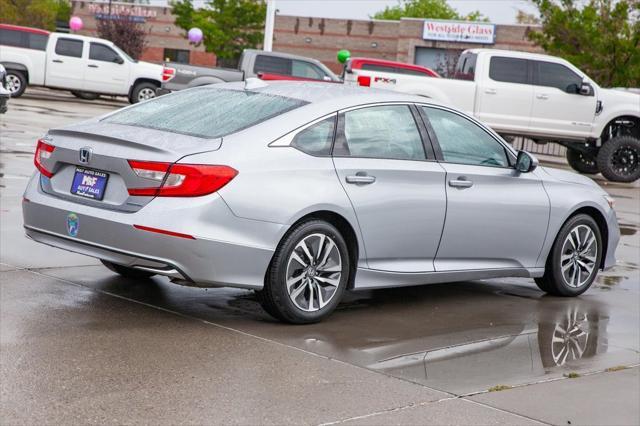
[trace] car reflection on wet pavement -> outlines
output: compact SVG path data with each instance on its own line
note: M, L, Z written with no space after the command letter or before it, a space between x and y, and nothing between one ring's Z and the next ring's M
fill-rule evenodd
M14 354L15 337L38 335L33 327L50 317L63 326L80 330L96 351L90 353L92 365L111 365L118 356L118 348L104 344L105 330L125 328L110 312L122 312L111 307L109 300L116 299L128 304L126 313L139 321L130 326L151 334L162 333L153 317L166 322L167 312L192 321L179 324L185 334L205 323L215 335L217 330L228 331L262 342L274 342L283 348L328 359L428 388L445 393L432 399L480 393L497 386L509 387L546 381L570 375L584 375L640 365L640 234L640 192L637 184L628 185L599 183L616 198L622 237L617 254L619 262L615 269L602 273L589 291L579 298L558 298L543 295L531 280L514 278L349 293L334 315L320 324L297 326L283 325L264 313L251 291L225 288L207 289L180 287L161 277L136 282L115 275L92 259L35 244L23 236L20 208L21 193L33 168L30 157L38 130L19 120L10 127L22 131L3 133L0 169L1 231L2 311L3 405L12 400L4 390L32 386L29 396L40 398L50 388L34 385L33 379L14 372L5 361L8 357L42 367L44 362L63 368L69 360L48 346L53 343L47 335L29 341L33 350ZM99 370L86 378L101 386L136 380ZM54 121L61 118L40 115L28 99L15 102L18 107ZM214 345L212 355L225 359L239 355ZM186 347L180 357L187 364L197 349ZM88 115L103 113L106 106L90 107ZM14 285L17 276L30 285ZM185 397L172 393L170 397L183 402ZM391 405L374 408L384 410L395 407ZM17 309L14 299L25 305ZM5 118L2 130L10 128ZM42 127L54 124L44 121ZM61 108L71 108L67 102Z

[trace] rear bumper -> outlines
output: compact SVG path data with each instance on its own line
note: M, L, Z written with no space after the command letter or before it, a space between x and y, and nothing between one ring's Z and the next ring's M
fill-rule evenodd
M286 226L267 222L253 221L235 217L222 198L216 194L188 199L170 198L157 198L135 213L129 213L97 208L62 199L43 193L40 189L40 175L36 174L29 183L23 199L23 214L25 231L28 237L41 243L123 265L151 271L178 280L187 281L199 286L226 286L257 289L262 288L266 270L279 240L286 230ZM134 224L193 236L193 239L161 234L134 228ZM68 231L68 221L75 222L77 226L77 234Z

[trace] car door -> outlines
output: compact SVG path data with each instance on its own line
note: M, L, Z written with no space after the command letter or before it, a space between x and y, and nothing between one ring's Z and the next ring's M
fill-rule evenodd
M586 96L579 93L584 78L562 64L536 60L532 61L534 81L534 95L531 119L531 131L542 134L548 134L571 137L588 137L591 133L592 125L596 112L597 100L593 89Z
M511 165L516 159L500 141L474 121L451 110L433 106L423 106L421 109L432 133L443 166L446 172L447 213L441 241L435 261L435 271L448 271L534 267L545 239L549 216L549 200L540 180L535 173L518 173Z
M90 42L88 60L87 66L85 74L84 89L89 92L115 94L126 94L128 91L129 73L129 62L124 60L116 51L109 46L102 43Z
M79 39L63 37L59 37L47 53L48 60L47 64L45 84L50 87L55 87L69 89L82 90L84 83L83 83L86 64L86 58L83 40Z
M476 116L493 128L514 131L525 131L529 129L531 112L533 100L533 87L530 83L528 62L526 59L496 56L492 56L489 61L488 75L483 76L477 88L477 95Z
M418 127L425 125L416 119L417 113L413 106L401 104L391 104L360 107L341 112L333 155L337 175L353 206L359 225L364 243L364 251L369 268L386 271L407 272L434 271L433 263L444 222L446 202L444 183L445 174L443 168L435 161L431 145L424 142Z

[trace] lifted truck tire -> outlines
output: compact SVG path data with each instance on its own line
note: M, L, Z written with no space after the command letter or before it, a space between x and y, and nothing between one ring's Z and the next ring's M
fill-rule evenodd
M567 147L566 156L568 163L572 168L580 173L587 174L597 174L599 170L596 157L589 154L585 152Z
M587 152L576 150L578 149L567 148L567 161L573 170L582 173L589 175L593 175L597 174L600 170L598 167L598 163L595 157L586 153Z
M597 157L597 164L603 176L609 180L616 182L632 182L640 179L640 140L632 136L617 136L606 141L599 151Z

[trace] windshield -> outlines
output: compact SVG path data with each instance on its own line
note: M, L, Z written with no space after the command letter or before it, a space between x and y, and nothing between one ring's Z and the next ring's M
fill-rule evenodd
M306 104L305 101L281 96L242 90L221 89L210 87L199 87L156 98L123 110L107 117L103 121L105 122L143 127L167 131L205 138L217 138L234 133Z
M125 52L116 45L114 44L113 43L112 48L115 50L126 59L131 62L137 62L139 61L135 60L132 58Z

